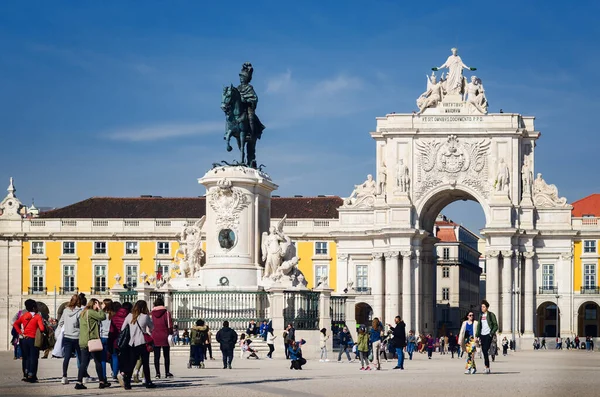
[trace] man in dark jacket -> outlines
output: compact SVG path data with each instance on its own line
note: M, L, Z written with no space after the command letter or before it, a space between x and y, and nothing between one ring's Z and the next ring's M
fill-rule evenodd
M351 350L353 344L351 335L347 327L344 326L342 331L340 331L338 335L340 346L340 350L338 356L338 362L341 362L341 358L343 353L345 352L349 362L353 362L348 351L349 349Z
M216 339L219 343L223 358L223 369L232 368L231 364L233 359L233 354L234 350L238 337L237 333L229 327L229 322L224 320L223 327L216 333Z
M404 356L403 350L406 346L406 334L405 329L406 325L402 320L400 316L395 316L395 327L389 324L389 326L392 331L393 337L391 341L395 347L398 358L398 362L396 367L393 369L399 369L403 370Z

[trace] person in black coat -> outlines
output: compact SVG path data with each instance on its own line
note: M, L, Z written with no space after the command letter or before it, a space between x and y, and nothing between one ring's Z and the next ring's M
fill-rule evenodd
M406 346L406 330L405 332L406 325L402 320L400 316L395 316L395 326L389 325L389 326L392 331L393 337L390 342L394 345L398 357L398 361L397 366L393 369L399 369L403 370L404 358L403 350Z
M223 369L227 368L232 369L231 365L233 358L233 353L238 336L234 330L229 327L229 322L224 320L223 327L216 333L216 340L219 342L223 357Z

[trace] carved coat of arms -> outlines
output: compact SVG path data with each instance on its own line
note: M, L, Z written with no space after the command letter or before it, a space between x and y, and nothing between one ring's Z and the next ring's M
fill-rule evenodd
M450 135L445 141L438 139L416 141L418 171L415 196L417 200L432 188L442 183L449 183L454 185L458 183L466 185L479 191L486 197L489 191L487 180L487 153L490 146L490 141L485 139L464 142L455 135Z
M211 189L207 195L208 202L216 215L216 225L222 229L224 228L237 230L239 223L239 216L242 210L250 204L250 201L241 189L232 186L232 183L226 178L224 178L217 183L217 187Z

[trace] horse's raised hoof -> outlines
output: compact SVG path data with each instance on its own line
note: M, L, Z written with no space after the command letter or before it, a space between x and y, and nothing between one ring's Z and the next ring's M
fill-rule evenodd
M227 151L230 152L232 151L232 147L229 145L227 145Z

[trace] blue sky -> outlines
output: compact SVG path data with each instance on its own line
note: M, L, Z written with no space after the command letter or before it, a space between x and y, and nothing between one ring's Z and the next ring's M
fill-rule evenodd
M536 171L571 201L600 190L600 173L597 165L600 146L597 135L599 40L599 2L518 1L478 2L316 1L288 2L276 1L226 2L168 1L5 1L0 4L0 122L3 150L0 159L0 183L7 184L9 176L15 177L19 197L29 205L33 196L39 206L62 206L93 196L138 196L142 194L169 196L196 196L205 193L196 181L215 161L235 158L225 152L222 137L224 117L219 107L223 84L237 83L241 63L251 61L255 68L253 83L260 99L257 113L267 127L258 148L258 160L280 186L279 195L347 194L375 168L375 146L368 133L375 128L375 117L391 112L410 112L415 109L415 99L424 89L424 75L447 58L451 46L457 46L465 63L476 68L485 85L491 112L500 110L536 116L536 128L543 133L536 150ZM445 210L454 220L477 230L485 223L479 204L460 202Z

